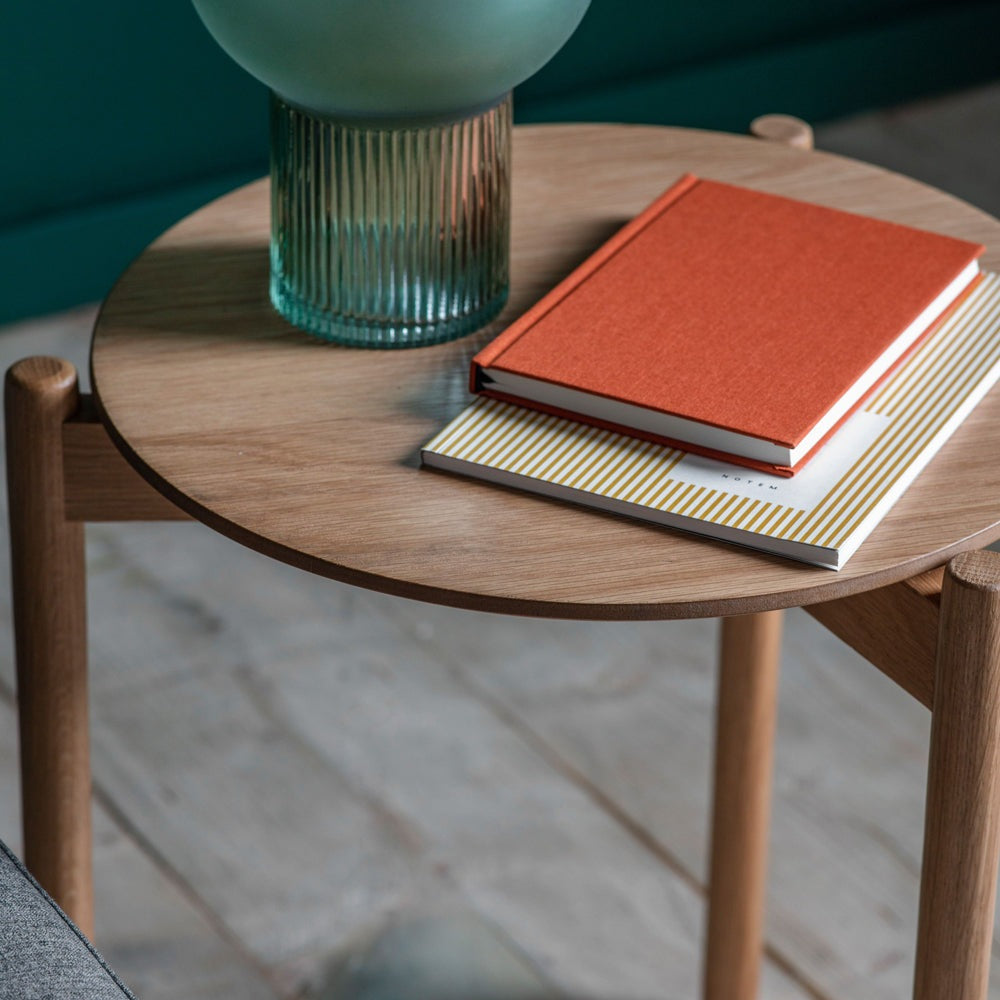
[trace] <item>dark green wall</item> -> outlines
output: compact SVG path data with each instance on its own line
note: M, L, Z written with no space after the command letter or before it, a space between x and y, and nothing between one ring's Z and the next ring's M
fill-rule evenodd
M186 0L20 3L10 0L0 14L0 66L4 144L0 167L0 321L100 298L128 260L162 229L203 201L266 170L266 94L213 44ZM821 5L792 0L699 0L595 0L580 29L558 57L516 93L516 116L519 121L576 120L648 121L742 131L752 116L782 110L816 121L991 79L999 75L1000 0L829 0Z

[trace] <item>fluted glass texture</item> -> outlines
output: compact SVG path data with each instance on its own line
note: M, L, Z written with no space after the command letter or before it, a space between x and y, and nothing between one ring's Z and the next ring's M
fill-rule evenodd
M384 348L419 346L451 340L484 325L502 309L509 288L511 96L485 112L447 123L391 126L318 117L293 107L272 94L272 151L271 302L294 325L326 339L353 346Z

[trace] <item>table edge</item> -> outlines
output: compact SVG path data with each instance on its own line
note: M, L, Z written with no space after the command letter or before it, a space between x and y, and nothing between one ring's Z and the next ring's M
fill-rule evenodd
M220 534L253 551L311 574L377 592L449 607L515 616L570 620L637 621L725 617L814 605L888 586L940 566L962 552L979 549L1000 538L1000 522L941 549L863 576L846 577L831 569L829 582L756 595L693 601L598 602L586 603L551 601L460 591L386 576L327 561L256 533L226 518L184 493L149 466L118 432L103 405L98 381L94 377L94 353L96 337L106 303L113 299L116 286L139 258L149 250L147 246L125 267L103 301L95 321L88 351L88 365L93 398L100 421L119 452L142 478L185 513ZM717 130L639 123L565 122L519 124L518 130L530 131L569 128L600 128L718 134ZM858 163L946 196L997 222L980 208L926 183L881 166L823 150L814 151L826 157ZM200 212L238 190L266 182L266 174L220 195L194 210ZM721 133L753 144L762 140L734 133ZM156 237L155 243L187 219L186 215ZM734 546L697 535L699 542ZM768 558L765 554L747 548L747 553Z

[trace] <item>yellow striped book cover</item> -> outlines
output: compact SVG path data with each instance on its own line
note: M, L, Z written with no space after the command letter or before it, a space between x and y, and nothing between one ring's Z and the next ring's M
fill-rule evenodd
M840 569L936 452L1000 376L1000 278L988 273L967 300L842 428L807 467L791 479L759 473L642 440L494 400L480 399L459 415L422 450L423 464L729 541L833 569Z

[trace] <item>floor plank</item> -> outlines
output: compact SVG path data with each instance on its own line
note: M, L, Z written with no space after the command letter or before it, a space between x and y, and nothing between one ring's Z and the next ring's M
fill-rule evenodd
M95 810L96 936L99 948L115 970L142 1000L175 1000L180 997L196 1000L276 1000L281 994L274 989L265 972L222 935L214 925L214 921L192 902L186 890L161 870L99 805ZM0 839L19 852L20 841L15 713L8 699L0 696Z
M115 558L93 543L99 568L91 580L95 616L129 585L128 608L148 585L171 610L185 596L187 644L198 622L209 623L196 643L216 650L216 664L187 670L180 656L137 664L127 625L107 641L95 636L95 769L108 793L228 927L264 963L281 968L285 981L314 979L322 958L397 913L466 907L499 929L562 989L574 995L617 998L695 995L702 899L473 694L456 685L452 674L396 627L385 611L398 603L307 577L244 552L193 525L119 529ZM771 968L765 997L802 997L803 992Z
M810 980L831 996L899 997L909 992L915 924L929 714L801 612L791 612L786 631L776 770L768 926L770 942ZM603 624L562 626L577 633L572 660L558 654L569 642L548 623L523 622L514 636L483 621L467 628L454 612L397 602L392 611L416 642L422 640L459 675L515 716L556 756L617 804L698 879L704 880L712 710L714 687L710 648L715 626L704 622L625 627ZM995 968L991 995L1000 995Z

